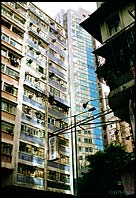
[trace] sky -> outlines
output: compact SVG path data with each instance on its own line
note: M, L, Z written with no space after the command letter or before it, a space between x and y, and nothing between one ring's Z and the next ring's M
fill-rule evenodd
M72 9L76 11L80 8L81 8L85 9L91 13L95 11L97 9L96 2L32 2L51 17L54 19L56 14L62 9L65 11L69 10L67 9Z

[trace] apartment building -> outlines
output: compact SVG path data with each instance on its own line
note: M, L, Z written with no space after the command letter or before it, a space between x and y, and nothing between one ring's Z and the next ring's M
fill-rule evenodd
M68 66L66 60L66 38L64 28L37 7L32 2L2 2L1 7L1 26L2 30L1 37L1 60L2 82L1 86L2 90L1 107L1 155L2 187L14 186L18 186L35 189L48 191L61 192L71 194L72 190L72 169L70 164L71 160L70 145L70 138L69 134L54 135L61 129L67 126L69 121L67 120L60 122L59 118L68 116L69 108L68 75Z
M105 111L107 111L108 114L103 117L103 121L104 123L102 124L103 130L103 143L104 147L105 147L111 143L117 144L121 144L124 145L125 150L130 153L133 152L134 146L134 141L132 135L132 128L130 124L124 121L123 121L114 115L114 113L112 112L109 111L111 111L111 109L108 102L108 96L110 92L110 90L108 86L106 84L102 83L101 82L102 98L102 109Z

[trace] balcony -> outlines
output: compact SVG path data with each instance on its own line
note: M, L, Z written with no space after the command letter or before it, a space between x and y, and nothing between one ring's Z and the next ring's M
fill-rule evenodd
M62 183L58 183L58 181L47 181L47 183L48 187L53 188L61 189L66 190L70 190L70 185L65 184L61 182Z
M50 108L48 108L49 115L50 114L54 115L58 117L64 117L62 118L67 117L65 114L66 113L63 113L54 109Z
M93 52L97 55L95 56L100 56L105 58L105 63L101 64L101 61L98 61L97 69L96 72L99 79L104 78L104 79L109 86L111 91L109 95L109 104L115 115L116 116L130 123L129 107L129 103L130 97L132 100L134 96L135 74L135 53L134 49L135 49L134 43L135 34L134 27L134 23L132 23L108 40L99 48Z
M29 176L25 176L21 174L17 174L17 181L19 182L26 183L30 185L30 184L44 186L44 179L41 178L37 178Z
M21 118L24 120L28 121L29 122L34 123L32 124L36 127L44 128L45 127L45 123L44 120L41 120L35 117L30 116L32 115L26 114L22 112Z
M48 128L52 130L53 131L59 130L59 128L50 123L48 123Z
M4 120L9 120L13 122L14 123L16 115L14 115L10 113L5 111L1 111L1 119Z
M54 162L50 161L48 161L48 166L59 169L64 170L70 172L70 166L69 165L65 165Z
M60 152L61 150L64 154L65 153L69 154L70 152L70 148L62 146L61 144L59 148L60 148Z
M57 54L63 55L61 56L65 57L65 52L62 50L58 48L58 47L51 43L50 45L50 49L51 48L57 52L59 53Z
M39 38L43 40L42 41L46 43L48 46L50 43L48 36L43 37L43 35L42 35L36 31L34 30L32 29L34 28L29 27L28 31L29 30L30 31ZM46 35L48 32L49 31L46 31Z
M34 48L36 48L36 50L41 52L41 53L45 55L46 54L46 50L41 47L37 44L36 44L32 41L29 39L27 41L28 45L29 44Z
M113 69L113 65L110 64L110 63L106 63L97 68L96 72L97 74L98 79L104 78L104 79L109 87L110 87L111 91L126 83L130 81L134 78L132 72L130 71L125 71L125 68L126 64L124 64L124 71L119 70L119 68L115 67ZM125 58L124 59L125 61Z
M19 159L27 161L32 162L32 165L35 166L42 165L43 168L44 166L44 159L42 159L38 157L25 153L21 152L19 152Z
M27 10L28 9L27 2L15 2L17 3L21 6Z
M45 109L45 105L43 104L41 104L33 100L28 98L29 97L23 96L23 101L27 102L27 103L32 105L33 107L37 107L44 110Z
M58 58L53 55L54 54L48 53L48 55L49 59L50 59L57 64L63 67L65 67L64 62L62 61Z
M21 139L29 141L33 143L39 144L43 146L45 145L45 139L44 138L40 138L28 135L25 133L21 132L20 137Z
M65 100L57 96L54 96L54 100L59 103L57 103L58 105L59 106L63 108L64 107L65 108L69 107L68 102Z
M134 79L134 74L135 76L133 69L135 65L135 54L134 47L135 49L134 40L135 36L134 23L132 23L126 27L105 42L102 46L98 48L93 52L96 56L100 56L104 58L105 58L105 63L101 64L99 60L98 61L96 73L100 76L98 77L104 77L111 89L111 90L116 88L121 85L133 79Z
M131 97L133 98L135 94L134 88L135 86L135 79L134 79L130 81L126 83L125 83L117 88L111 91L108 98L109 100L109 104L113 111L114 111L114 115L125 121L130 123L130 116L129 111L130 113L129 106L129 102Z
M39 58L33 55L29 52L27 54L28 57L31 57L29 58L35 61L41 66L45 67L45 63L44 60L38 59Z
M35 7L35 9L31 7L31 4L29 7L29 10L33 13L44 22L47 24L49 24L49 22L46 16L42 15L38 13L38 9L37 11ZM38 22L37 20L36 25ZM40 24L39 23L39 25L40 25Z
M65 88L57 82L51 79L49 79L49 84L54 86L55 87L59 89L63 92L66 92L66 88Z
M3 132L2 130L1 135L1 140L5 139L5 140L13 142L14 134L12 134L14 133L10 134L6 132Z
M21 17L22 17L26 18L27 14L26 11L26 7L24 4L23 8L21 4L17 4L20 2L6 2L7 6L8 4L10 9L14 9L13 11L17 11ZM25 11L24 9L25 7ZM13 8L11 8L11 7L12 7Z
M42 89L35 84L32 84L32 83L25 79L24 84L30 87L36 91L36 92L40 92L42 94L47 96L47 91ZM42 108L41 106L40 108ZM44 105L43 104L43 106L44 106Z
M55 67L49 66L49 71L50 71L56 74L65 80L66 80L66 75L58 70L58 69L53 68Z

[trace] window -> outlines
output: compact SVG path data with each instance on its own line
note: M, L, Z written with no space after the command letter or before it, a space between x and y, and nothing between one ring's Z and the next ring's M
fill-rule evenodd
M5 64L1 63L1 72L4 72L5 68Z
M70 178L69 175L68 175L61 173L60 174L60 181L65 183L69 183L70 182Z
M9 17L10 18L12 18L13 14L13 12L12 12L8 9L2 8L2 13Z
M50 86L50 91L54 96L55 94L55 88Z
M94 150L90 147L86 147L85 150L85 152L92 152Z
M44 72L44 70L40 65L38 71L43 74Z
M4 84L4 89L3 87L4 91L5 91L12 94L13 95L17 96L17 88L16 88L12 85L5 83Z
M8 54L8 56L10 60L11 65L16 67L21 64L21 58L20 58L15 54L13 54L13 53L9 51Z
M107 21L107 22L109 33L111 36L113 34L121 29L121 24L119 14L115 15Z
M78 141L81 142L81 138L79 136Z
M13 145L9 144L2 142L1 145L1 153L4 154L8 155L12 155L12 146Z
M52 180L56 180L56 172L54 171L49 170L48 173L48 179Z
M5 111L6 111L10 113L15 114L16 107L13 105L5 101L2 101L2 110Z
M88 138L84 138L84 143L92 143L92 139Z
M3 121L1 123L2 129L1 127L2 131L9 133L13 133L14 125L10 123Z
M8 27L6 28L10 29L11 25L10 23L3 19L2 18L2 22L1 22L3 26Z
M21 132L27 133L27 135L35 136L40 137L42 137L42 133L41 135L42 131L44 134L44 130L40 130L36 128L31 127L31 125L29 128L29 125L21 124ZM43 136L44 138L44 135Z
M1 35L1 39L6 42L10 41L9 40L9 37L6 35L2 33Z
M19 77L19 73L8 67L6 67L6 69L5 73L12 77L16 77L15 78Z
M12 39L10 39L10 44L15 47L19 50L23 49L22 48L22 45L16 41Z
M1 51L1 55L7 57L7 50L3 49Z
M17 28L13 26L12 29L13 32L22 37L24 36L24 33L22 32Z
M20 17L16 15L14 15L14 19L22 25L24 25L26 21L24 20L26 19L23 19Z

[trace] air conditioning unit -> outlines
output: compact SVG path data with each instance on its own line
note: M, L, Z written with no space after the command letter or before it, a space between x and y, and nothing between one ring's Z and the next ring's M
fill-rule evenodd
M30 22L29 26L30 24L30 27L34 24Z
M43 75L40 77L44 80L46 80L46 76L44 75Z
M43 42L40 41L38 41L38 45L39 45Z
M29 59L28 62L30 64L34 61L31 59Z
M35 81L38 82L39 80L39 78L35 78Z
M41 30L40 28L37 28L37 29L38 34Z
M56 42L56 39L52 39L52 42Z
M57 29L54 33L57 34L59 33Z
M33 96L31 93L29 96L30 100Z
M37 51L36 54L39 55L42 53L39 51Z
M32 45L29 49L32 50L33 50L33 49Z
M40 122L42 123L40 124L45 125L45 122L43 121Z
M49 78L51 78L55 76L56 75L52 72L50 73L49 74Z
M54 22L50 22L50 25L54 25Z

